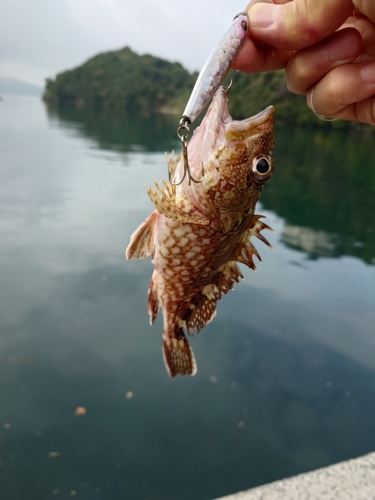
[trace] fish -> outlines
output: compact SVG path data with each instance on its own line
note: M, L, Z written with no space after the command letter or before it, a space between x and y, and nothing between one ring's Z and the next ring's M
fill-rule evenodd
M233 120L229 113L227 90L220 85L201 123L188 143L189 163L193 175L198 175L204 164L205 174L201 183L189 184L186 178L179 186L163 181L163 187L154 179L155 188L147 187L147 194L156 208L132 235L126 253L126 259L141 259L151 256L154 268L148 291L148 311L152 325L161 307L163 315L162 347L165 364L170 376L196 374L197 367L194 355L185 334L197 333L214 318L218 300L244 278L237 263L244 264L255 270L254 256L262 261L250 238L255 236L271 248L269 241L260 233L264 229L272 230L261 220L263 216L255 214L255 207L266 181L271 178L274 168L272 150L274 143L274 109L271 105L255 116L242 120ZM183 158L176 158L172 155L166 155L169 170L174 172L176 177L183 176Z

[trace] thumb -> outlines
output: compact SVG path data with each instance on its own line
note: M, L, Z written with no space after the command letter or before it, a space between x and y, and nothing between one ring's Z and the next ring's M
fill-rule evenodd
M353 4L351 0L295 0L285 3L251 3L248 12L250 33L259 40L275 47L288 50L298 50L314 44L331 34L338 29L353 11ZM358 0L358 2L373 4L373 0ZM285 0L274 0L278 2L285 2Z

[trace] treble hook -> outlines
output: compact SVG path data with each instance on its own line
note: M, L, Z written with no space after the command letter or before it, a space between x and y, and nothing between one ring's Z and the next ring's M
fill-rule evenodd
M184 180L187 175L188 184L190 187L192 181L195 183L201 183L204 178L204 167L202 162L202 167L201 172L202 176L200 180L197 180L192 177L190 170L188 159L187 144L187 140L190 134L190 130L188 126L190 120L186 117L182 117L179 128L177 130L177 135L181 141L182 147L182 154L183 160L184 170L182 178L179 182L173 182L171 173L169 170L169 181L171 185L176 186L180 185Z
M228 95L232 87L233 83L233 78L231 78L231 80L229 84L227 90L226 88L227 95Z

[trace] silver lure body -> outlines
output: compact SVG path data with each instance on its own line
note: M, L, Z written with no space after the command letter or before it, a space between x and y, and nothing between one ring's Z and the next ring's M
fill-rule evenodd
M232 63L247 35L248 27L248 18L246 14L241 11L234 19L232 24L208 58L198 77L189 100L183 114L183 120L189 123L193 123L203 109L207 104L227 74L230 68Z

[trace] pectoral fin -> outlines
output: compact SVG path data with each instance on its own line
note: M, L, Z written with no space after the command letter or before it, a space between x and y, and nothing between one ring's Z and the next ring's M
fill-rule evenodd
M150 215L134 232L131 236L130 242L126 250L126 259L141 259L149 257L151 255L153 255L155 243L155 228L157 216L159 214L155 211L150 214Z

